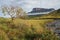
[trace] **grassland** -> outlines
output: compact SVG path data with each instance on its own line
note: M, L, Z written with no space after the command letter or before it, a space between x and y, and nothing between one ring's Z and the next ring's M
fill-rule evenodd
M13 21L10 18L2 18L0 17L0 40L60 40L59 36L56 35L53 31L53 30L49 30L49 29L47 29L47 27L46 27L47 23L49 23L55 21L54 19L41 19L41 18L59 18L60 16L57 16L57 15L59 15L60 12L59 11L58 12L56 11L56 12L52 12L52 13L46 15L43 15L43 16L33 16L33 17L27 17L25 19L23 18L23 19L14 19ZM58 13L57 15L55 14ZM56 16L56 17L55 17Z
M27 20L19 19L15 19L12 23L10 19L2 18L0 18L0 40L59 40L59 38L53 33L54 32L49 30L45 27L46 23L54 21L55 20L49 20L51 19L46 20L48 19L42 20ZM53 36L52 37L52 35L53 35Z

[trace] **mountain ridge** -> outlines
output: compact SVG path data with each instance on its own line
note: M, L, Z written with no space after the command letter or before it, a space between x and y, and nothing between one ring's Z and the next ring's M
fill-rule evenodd
M33 8L31 12L27 12L30 13L38 13L45 12L49 12L55 10L54 8L48 8L50 9L46 8Z
M47 14L41 16L40 18L60 18L60 9L53 11Z

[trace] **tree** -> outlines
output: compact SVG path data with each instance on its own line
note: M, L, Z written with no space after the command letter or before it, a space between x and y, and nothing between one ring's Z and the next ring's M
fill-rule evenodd
M4 13L4 15L9 15L11 18L13 22L14 17L15 18L19 18L20 16L24 16L25 14L25 13L21 7L17 6L8 6L10 7L6 6L2 6L2 13Z

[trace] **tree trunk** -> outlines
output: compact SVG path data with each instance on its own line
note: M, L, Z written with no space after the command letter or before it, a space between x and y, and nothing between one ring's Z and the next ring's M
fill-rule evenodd
M13 23L14 18L12 17L11 19Z

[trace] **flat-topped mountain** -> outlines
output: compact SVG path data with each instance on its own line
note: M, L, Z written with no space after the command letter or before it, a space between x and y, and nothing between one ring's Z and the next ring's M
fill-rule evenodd
M33 19L55 19L60 20L60 9L56 10L55 10L46 14L34 15L30 16L32 15L29 16Z
M50 9L44 8L33 8L31 12L28 13L37 13L46 12L50 12L56 9L52 8L48 8Z

